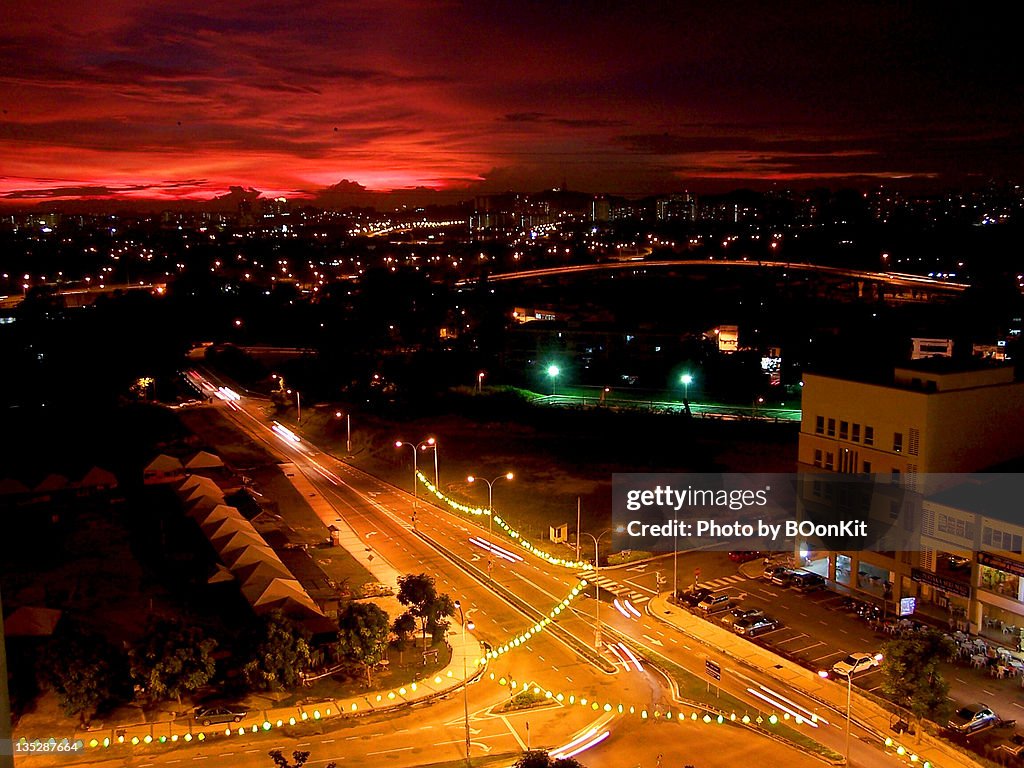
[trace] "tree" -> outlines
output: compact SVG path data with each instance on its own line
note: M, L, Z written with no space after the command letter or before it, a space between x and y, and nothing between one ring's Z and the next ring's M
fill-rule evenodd
M421 631L424 635L430 630L436 642L450 624L445 619L454 614L454 603L447 594L438 594L432 577L422 573L417 575L408 574L398 578L399 590L398 599L402 604L408 606L408 612L420 622Z
M391 629L392 633L396 636L395 645L400 654L400 662L404 662L404 652L416 627L416 620L409 612L405 612L395 619Z
M920 733L920 720L925 717L933 719L947 707L949 685L944 679L939 668L940 661L949 658L954 650L951 640L936 630L929 631L891 640L883 646L882 691L887 698L908 710L918 719L918 733Z
M290 763L280 750L273 750L268 753L277 768L302 768L307 762L311 753L308 751L293 751L291 759L295 762ZM336 762L332 761L325 766L325 768L336 768Z
M209 682L215 672L215 663L212 654L217 645L217 641L205 637L200 628L192 626L185 627L177 620L157 619L150 621L145 634L129 653L131 676L142 686L146 696L151 701L159 701L173 697L181 704L181 694L192 692Z
M553 760L547 752L542 750L533 750L524 753L514 765L513 768L584 768L583 765L573 758L559 758Z
M371 685L371 669L382 660L386 651L390 630L389 616L378 606L372 603L351 602L339 619L339 630L337 648L340 655L364 666L366 674L367 686Z
M275 691L296 686L300 682L301 672L311 666L312 656L308 633L298 627L279 611L274 611L264 617L249 659L242 667L242 674L253 689Z
M68 624L62 626L46 645L38 660L39 675L42 683L55 692L66 715L78 715L83 726L87 726L98 709L130 690L128 670L123 656L102 637Z

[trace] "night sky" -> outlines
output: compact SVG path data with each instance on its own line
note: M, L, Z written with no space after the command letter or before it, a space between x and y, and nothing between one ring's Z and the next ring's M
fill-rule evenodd
M743 187L900 183L941 184L1020 175L1023 107L1018 31L1008 19L975 3L941 14L925 3L839 3L445 2L386 0L378 2L133 0L5 0L0 24L0 203L27 205L51 198L102 197L206 200L235 186L341 204L360 191L432 187L441 201L487 191L561 186L630 195L679 190L715 191Z

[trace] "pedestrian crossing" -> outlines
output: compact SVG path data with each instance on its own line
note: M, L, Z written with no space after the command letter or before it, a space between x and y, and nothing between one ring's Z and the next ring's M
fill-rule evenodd
M709 581L698 584L698 588L705 588L714 591L720 590L741 582L749 580L741 574L736 574Z
M592 570L579 574L581 578L585 579L592 584L596 584L602 589L612 593L617 597L628 599L634 604L640 605L648 601L650 597L627 587L603 576L598 575Z

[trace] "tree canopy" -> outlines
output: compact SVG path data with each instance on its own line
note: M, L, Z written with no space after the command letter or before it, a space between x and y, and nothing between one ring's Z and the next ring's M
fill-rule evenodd
M372 603L351 602L338 620L339 630L337 648L340 655L364 666L369 686L371 679L371 669L383 659L386 652L391 627L388 615L378 606Z
M130 688L127 662L123 655L102 637L77 627L63 625L45 646L38 660L38 668L41 682L55 692L66 716L78 715L83 725L88 725L93 714L104 705L127 694Z
M533 750L524 753L514 765L513 768L584 768L583 765L573 758L564 758L552 759L548 752L541 750Z
M217 645L217 641L206 637L201 629L195 626L185 626L179 620L163 619L150 620L145 634L129 653L131 676L143 687L146 697L153 701L159 701L174 697L180 704L182 694L187 694L207 684L214 675L215 663L212 654Z
M949 688L940 671L940 661L949 658L953 651L952 642L941 633L935 630L928 631L894 639L883 645L884 662L882 666L882 691L886 697L913 713L918 718L936 718L948 705L947 695Z
M437 592L434 579L425 573L409 574L399 577L398 582L399 586L398 601L409 608L407 613L419 621L421 630L425 634L430 631L436 641L450 624L446 619L454 614L454 603L447 594Z
M242 674L253 689L274 691L293 687L300 682L300 673L311 665L312 652L308 633L298 627L279 611L274 611L263 618L247 661L242 668Z

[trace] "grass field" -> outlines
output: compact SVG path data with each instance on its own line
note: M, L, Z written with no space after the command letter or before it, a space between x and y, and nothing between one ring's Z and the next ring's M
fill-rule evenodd
M611 487L613 474L636 472L791 472L795 466L797 429L794 425L745 423L706 423L676 415L635 414L536 408L508 419L480 417L480 409L465 408L475 416L450 414L404 422L353 413L351 463L406 490L412 490L412 461L410 448L395 449L395 440L417 443L433 435L437 441L440 489L462 502L486 507L489 490L484 482L467 483L469 474L490 480L510 471L516 476L511 482L500 478L492 485L495 511L531 540L547 539L550 526L566 523L574 530L579 499L582 530L597 533L611 525ZM338 456L346 456L344 420L337 418L335 406L304 408L300 432ZM430 478L434 472L433 450L419 452L418 467ZM294 411L275 416L294 427ZM574 554L574 548L563 547L562 555Z

